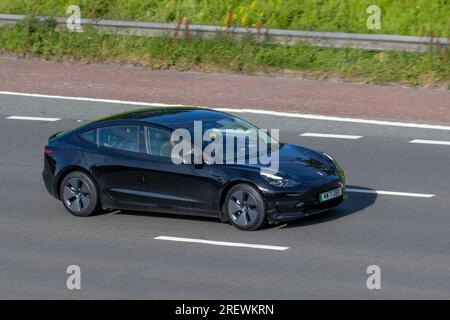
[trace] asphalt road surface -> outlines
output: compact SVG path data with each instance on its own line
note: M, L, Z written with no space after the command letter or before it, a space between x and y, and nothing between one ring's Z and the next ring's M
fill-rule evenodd
M322 150L336 157L347 173L349 188L371 190L372 193L350 193L349 200L336 209L318 215L254 232L243 232L213 219L130 212L114 212L87 218L77 218L70 215L59 202L49 196L42 182L43 149L48 137L56 131L73 128L88 120L104 115L137 108L123 104L4 95L0 95L0 297L6 299L62 299L128 298L143 299L381 299L450 298L450 144L410 143L415 140L450 141L450 131L292 118L242 113L238 114L264 128L279 128L283 141ZM156 240L161 236L178 237L237 243L289 247L283 251L254 248ZM77 264L81 269L81 290L67 290L66 285L66 267ZM370 264L381 267L381 290L368 290L366 269ZM12 116L43 117L58 118L54 121L6 119ZM317 137L317 133L359 136L351 140L340 137Z

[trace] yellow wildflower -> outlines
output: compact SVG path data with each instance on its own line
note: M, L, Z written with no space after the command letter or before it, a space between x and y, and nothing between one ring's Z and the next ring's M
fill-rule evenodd
M245 27L246 25L247 27L248 20L248 16L246 15L247 16L243 16L241 19L241 25Z

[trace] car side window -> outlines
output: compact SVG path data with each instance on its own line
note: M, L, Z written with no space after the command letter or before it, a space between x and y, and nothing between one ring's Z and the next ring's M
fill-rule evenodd
M105 127L98 129L98 145L101 146L121 150L133 152L139 152L139 126L133 125L119 125L115 126Z
M146 149L148 154L153 155L167 157L171 157L172 148L171 139L171 132L157 128L151 127L146 127L145 129Z
M97 130L89 130L91 131L84 132L80 134L81 137L84 141L95 144L97 143L96 138L96 136Z

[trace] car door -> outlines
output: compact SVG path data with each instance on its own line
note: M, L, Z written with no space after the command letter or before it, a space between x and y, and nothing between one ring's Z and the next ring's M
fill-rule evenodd
M144 173L144 187L147 194L147 202L157 204L160 209L175 212L182 214L195 214L211 216L218 216L218 211L211 207L214 195L211 186L211 177L208 168L204 166L197 166L193 164L173 164L171 157L171 152L172 146L170 140L171 132L163 128L152 126L145 126L144 133L147 157Z
M98 152L92 170L100 189L102 204L116 208L123 209L139 209L139 204L145 199L144 190L142 165L144 161L140 152L140 142L143 128L138 125L134 124L123 124L103 127L96 129L96 140L98 148Z

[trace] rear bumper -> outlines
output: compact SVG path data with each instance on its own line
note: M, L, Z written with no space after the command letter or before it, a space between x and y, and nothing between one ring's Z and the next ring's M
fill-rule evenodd
M267 209L267 216L270 224L271 223L283 222L297 219L315 214L326 211L341 204L347 197L344 183L340 181L335 181L322 185L313 187L305 192L297 193L281 193L272 195L269 199L266 199ZM343 192L342 196L331 200L320 203L319 198L319 194L333 189L341 186Z
M47 190L54 198L59 199L59 197L58 193L56 189L56 179L53 174L49 174L44 171L42 174L43 179L45 186Z

